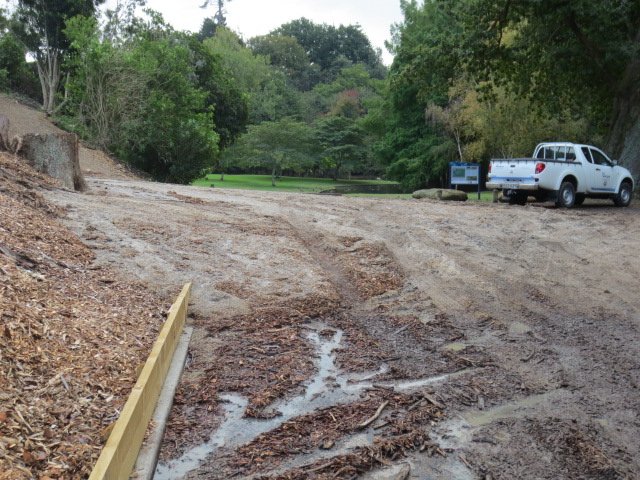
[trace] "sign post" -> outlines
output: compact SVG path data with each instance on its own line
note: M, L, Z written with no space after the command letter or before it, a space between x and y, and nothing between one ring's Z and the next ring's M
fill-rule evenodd
M477 185L478 200L480 200L480 165L476 163L458 162L449 162L450 170L450 182L451 186L456 185Z

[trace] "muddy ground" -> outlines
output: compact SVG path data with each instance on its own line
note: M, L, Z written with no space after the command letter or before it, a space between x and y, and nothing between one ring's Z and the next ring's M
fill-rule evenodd
M168 426L156 478L493 478L572 478L640 478L640 279L640 208L617 209L602 201L569 211L543 207L400 200L383 200L192 188L135 181L92 179L89 193L49 192L47 197L69 210L68 224L97 252L98 261L145 282L162 296L175 296L184 282L194 281L191 324L195 327L188 360Z

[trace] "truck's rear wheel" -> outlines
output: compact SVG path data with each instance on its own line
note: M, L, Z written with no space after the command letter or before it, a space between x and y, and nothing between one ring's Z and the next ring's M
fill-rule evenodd
M632 196L632 185L628 182L622 183L618 192L613 197L614 204L619 207L624 207L628 206L631 202Z
M566 181L562 183L558 192L558 197L556 203L557 206L563 208L572 208L575 204L576 199L575 188L572 182Z

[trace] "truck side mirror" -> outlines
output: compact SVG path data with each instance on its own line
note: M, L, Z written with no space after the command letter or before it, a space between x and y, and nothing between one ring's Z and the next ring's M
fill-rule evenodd
M616 166L618 165L618 161L617 159L613 159L612 162L613 165Z

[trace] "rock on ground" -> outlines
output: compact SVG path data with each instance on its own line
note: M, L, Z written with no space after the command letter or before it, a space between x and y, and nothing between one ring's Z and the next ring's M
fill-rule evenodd
M449 189L424 189L413 192L412 196L417 199L421 199L425 198L437 200L452 201L465 201L469 198L466 193L462 191Z

